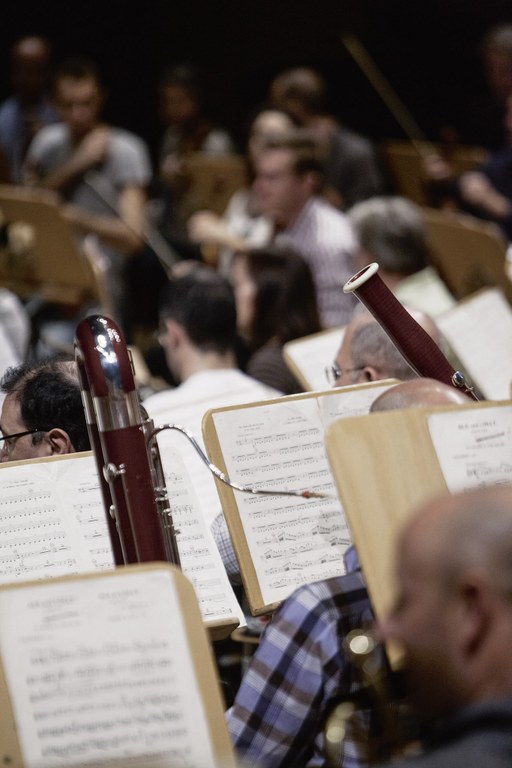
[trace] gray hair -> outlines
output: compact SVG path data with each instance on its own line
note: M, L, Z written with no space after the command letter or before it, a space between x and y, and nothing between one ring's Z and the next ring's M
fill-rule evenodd
M429 261L429 251L426 226L420 208L410 200L397 196L375 196L353 206L347 213L361 247L384 269L389 272L407 275L412 274L424 268Z
M410 366L387 334L377 322L368 322L355 329L350 344L350 350L354 368L363 368L368 365L376 368L383 378L396 378L402 380L416 378L417 374Z

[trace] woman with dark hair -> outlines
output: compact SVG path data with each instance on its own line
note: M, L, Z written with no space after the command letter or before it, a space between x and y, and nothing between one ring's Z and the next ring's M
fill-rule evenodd
M288 341L320 331L321 327L317 306L315 286L309 266L300 255L291 250L274 246L270 246L236 253L232 264L231 273L236 298L238 330L249 350L249 358L245 368L247 373L258 380L286 394L293 394L304 390L287 366L283 356L283 345Z

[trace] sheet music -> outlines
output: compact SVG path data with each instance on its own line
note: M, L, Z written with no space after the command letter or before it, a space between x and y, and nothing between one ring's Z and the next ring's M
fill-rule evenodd
M0 500L0 583L43 579L63 575L70 575L115 568L94 455L74 455L58 461L36 462L14 466L6 464L1 467ZM202 516L192 485L180 456L170 454L168 460L174 471L166 476L176 527L182 534L177 537L183 571L194 585L205 623L212 623L226 620L231 616L245 625L244 614L237 601L211 533Z
M165 472L173 473L173 457L179 453L189 478L193 478L193 484L198 503L201 509L203 518L210 525L222 508L213 476L195 450L184 435L176 431L168 431L158 434L158 442ZM201 428L197 425L193 431L194 437L203 448Z
M427 418L431 437L448 489L453 493L487 485L512 482L512 405L432 414Z
M173 467L171 472L168 468L164 473L169 494L174 524L177 531L177 540L182 569L195 588L204 622L213 622L232 617L245 627L246 623L243 611L236 598L212 534L201 513L197 495L188 475L180 454L168 447L165 450L165 467Z
M455 307L436 319L438 326L457 356L467 374L486 398L492 400L508 399L511 395L512 371L512 311L502 292L496 288L482 290L470 298L458 303Z
M318 399L324 430L327 430L331 423L340 418L344 418L362 415L369 412L371 405L378 396L398 382L394 381L381 385L376 385L372 384L367 386L362 385L355 389L349 389L341 388L337 390L337 395L330 395L319 396Z
M112 568L113 562L106 520L98 483L96 467L92 455L63 461L30 463L30 471L26 465L2 465L0 490L0 583L38 579Z
M255 496L235 491L236 501L265 604L281 601L298 585L343 574L343 554L350 542L350 536L332 476L324 445L324 431L316 398L308 398L215 413L213 417L230 480L240 484L279 490L308 490L325 492L333 498L317 500L278 496Z
M342 341L345 328L337 328L290 342L285 345L285 357L289 356L302 373L302 377L311 391L325 389L327 382L325 368L333 363Z
M185 626L171 574L165 571L131 572L122 570L119 575L61 583L54 582L0 592L0 641L2 658L13 707L25 768L71 768L75 766L130 768L192 768L215 765L210 735L195 670L189 653Z

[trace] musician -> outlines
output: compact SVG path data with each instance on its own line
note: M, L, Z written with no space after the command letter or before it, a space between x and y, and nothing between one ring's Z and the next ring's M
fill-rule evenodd
M362 268L373 262L379 263L379 275L398 299L411 308L425 312L434 317L452 308L456 301L431 263L426 225L420 207L411 201L399 196L376 196L352 207L347 215L358 240L359 247L357 255L358 268Z
M189 273L172 279L163 288L160 300L160 329L159 340L164 350L168 367L179 385L150 396L142 402L152 419L159 424L174 422L186 427L201 443L202 439L202 419L207 409L276 397L282 394L262 384L238 369L236 356L237 336L237 319L234 293L229 281L212 268L198 264ZM193 451L180 443L182 453L191 476L197 481L202 477L205 488L211 489L207 496L215 508L208 508L204 497L200 499L207 520L212 520L220 507L212 476ZM165 443L170 437L163 434L160 439Z
M345 556L347 572L344 576L301 586L280 605L266 629L241 684L233 706L227 713L228 725L238 756L265 768L285 768L289 766L324 767L328 766L325 746L324 723L335 697L356 694L361 685L345 654L343 640L349 631L368 626L373 620L372 610L355 550L350 547ZM454 388L434 380L418 379L394 386L397 407L427 407L433 404L468 404L469 398ZM344 742L344 754L340 754L340 767L366 765L366 740L368 736L368 715L362 712L359 724L362 734L356 743L351 734Z
M512 640L512 484L484 488L437 499L425 505L405 528L398 550L397 580L398 594L395 606L380 627L383 639L397 641L404 650L405 662L416 707L429 733L422 756L392 763L397 768L452 768L456 766L496 768L512 763L512 660L510 652Z
M1 444L0 462L4 462L90 450L90 446L76 366L73 361L51 360L32 364L24 364L8 369L0 382L0 389L5 395L0 418Z
M106 124L101 117L106 95L96 65L87 59L78 58L65 61L56 74L54 85L55 99L61 122L44 128L35 137L28 150L25 167L25 182L60 193L64 202L61 212L81 237L93 232L99 239L109 267L108 286L117 311L120 312L123 288L122 276L126 257L139 251L143 245L144 213L146 201L146 189L152 174L149 153L143 141L129 132Z
M276 106L288 112L296 122L310 133L321 147L324 161L326 180L324 195L335 205L342 210L348 210L352 205L382 192L384 186L381 170L378 164L375 149L370 141L339 122L327 109L328 94L326 81L317 70L301 66L282 71L273 80L270 87L270 100Z
M310 267L314 278L321 321L324 328L345 324L350 320L355 307L354 297L343 293L340 288L353 273L353 258L356 242L346 215L322 198L323 166L315 144L300 133L291 138L269 143L256 160L254 188L255 196L261 211L271 220L273 228L273 243L290 248L303 256Z
M391 378L406 380L417 377L416 373L407 362L385 331L369 312L363 311L356 315L346 328L342 341L333 365L327 369L328 378L334 386L342 386ZM439 347L442 343L437 327L432 319L424 313L410 310L410 314L434 340Z
M0 149L7 165L8 177L1 180L5 183L22 184L22 167L26 151L35 134L45 125L56 123L58 117L49 97L49 87L53 55L51 42L43 36L23 36L15 42L10 52L11 80L12 94L0 106Z

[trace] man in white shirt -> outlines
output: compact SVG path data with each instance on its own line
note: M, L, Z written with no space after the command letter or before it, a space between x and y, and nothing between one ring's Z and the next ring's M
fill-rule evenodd
M277 397L281 394L246 375L236 365L236 308L232 289L229 283L213 269L199 265L186 275L172 279L164 288L160 303L161 332L160 341L164 349L167 363L173 375L180 383L177 387L150 396L142 403L157 426L166 423L178 424L189 430L202 446L202 422L204 414L210 409ZM174 445L181 455L191 477L207 522L211 523L219 510L220 504L212 475L186 440L176 432L164 432L159 437L160 446Z

